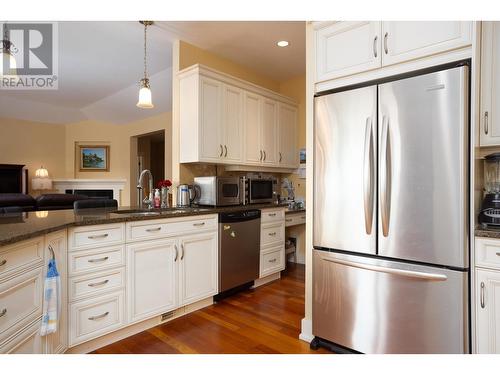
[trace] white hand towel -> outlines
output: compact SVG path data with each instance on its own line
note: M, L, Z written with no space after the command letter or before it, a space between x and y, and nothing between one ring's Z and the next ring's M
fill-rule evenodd
M57 331L59 317L61 309L61 292L60 277L56 265L55 258L49 261L47 273L44 284L44 289L43 310L41 330L41 337Z

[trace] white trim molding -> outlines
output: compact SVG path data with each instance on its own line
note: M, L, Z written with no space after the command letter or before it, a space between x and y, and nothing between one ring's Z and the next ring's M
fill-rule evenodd
M314 336L312 332L312 321L309 319L303 318L301 321L301 332L298 338L309 343L314 339Z
M113 198L117 200L119 205L121 205L121 192L124 188L127 182L127 179L53 179L53 185L54 189L61 193L65 193L67 189L75 190L76 189L97 189L101 190L106 189L113 190Z

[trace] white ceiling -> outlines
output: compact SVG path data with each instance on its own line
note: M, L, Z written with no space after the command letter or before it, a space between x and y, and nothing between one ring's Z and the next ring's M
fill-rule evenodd
M171 82L172 42L178 38L246 66L272 79L279 81L305 73L305 22L158 22L148 29L148 65L155 108L148 110L136 108L138 82L143 73L143 27L136 21L114 22L59 22L59 90L46 90L0 91L0 117L13 118L44 122L67 123L89 120L104 121L114 123L126 123L171 110ZM290 40L290 46L285 48L276 47L275 42L282 39Z
M261 74L278 81L282 81L305 73L305 22L289 21L189 21L182 22L177 21L173 22L157 22L158 26L179 35L179 38L206 50L250 68ZM281 48L276 46L276 41L287 40L291 44L287 47Z

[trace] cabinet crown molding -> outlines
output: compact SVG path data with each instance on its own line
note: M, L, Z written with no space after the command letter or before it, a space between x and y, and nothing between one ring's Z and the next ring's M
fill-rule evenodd
M297 102L291 98L266 88L217 70L201 64L195 64L178 72L178 78L181 79L196 74L200 74L217 80L261 95L265 97L296 106Z

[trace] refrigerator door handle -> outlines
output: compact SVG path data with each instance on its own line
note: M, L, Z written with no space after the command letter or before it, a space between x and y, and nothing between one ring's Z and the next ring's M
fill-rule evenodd
M445 281L449 278L446 275L415 271L393 268L384 267L375 265L361 263L340 259L329 257L321 254L321 259L330 262L336 263L347 266L362 269L396 275L406 277L426 280L433 281Z
M389 122L389 118L383 115L382 126L381 153L381 160L380 164L381 174L380 172L381 180L381 210L382 232L384 237L388 236L390 220L391 183L391 162L390 141Z
M364 152L363 171L363 182L364 202L365 224L365 229L367 234L370 235L372 231L373 217L374 174L373 173L374 156L372 119L369 116L366 120Z

